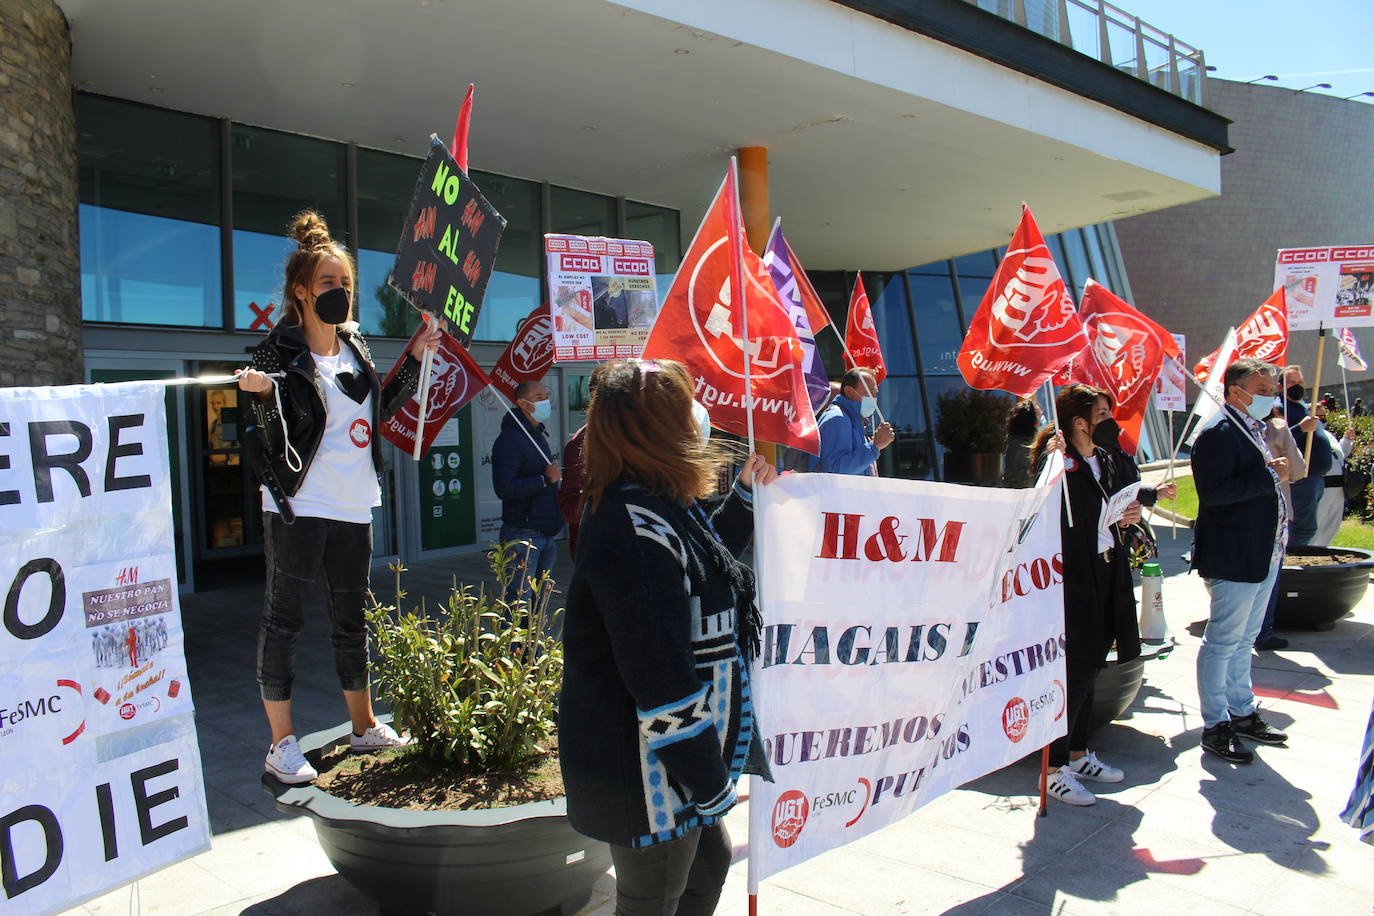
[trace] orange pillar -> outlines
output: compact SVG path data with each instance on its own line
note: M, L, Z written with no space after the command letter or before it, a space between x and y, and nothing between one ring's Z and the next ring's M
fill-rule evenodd
M769 203L768 164L767 147L742 147L737 151L738 158L741 210L750 246L756 254L762 254L771 228L771 217ZM778 458L776 444L757 441L756 446L760 454L775 464Z
M740 192L742 214L751 248L759 255L763 252L771 226L771 218L769 202L768 160L766 147L743 147L738 150L738 160L740 180Z

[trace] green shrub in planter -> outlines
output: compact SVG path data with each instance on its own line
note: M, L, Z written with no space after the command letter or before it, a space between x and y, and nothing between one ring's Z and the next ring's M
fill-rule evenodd
M497 582L495 589L454 584L440 615L417 611L398 613L395 608L376 605L368 613L378 656L371 669L378 697L387 704L399 729L415 738L419 752L436 761L455 764L471 771L506 771L544 753L556 731L556 709L563 671L563 648L559 640L548 635L562 611L548 611L554 590L548 574L531 586L529 598L508 603L499 597L522 568L515 558L525 545L513 543L498 546L489 554ZM391 565L396 577L397 606L406 595L400 588L400 563Z
M944 391L937 396L936 440L946 449L955 454L1001 453L1005 447L1007 418L1015 400L1005 393L987 390L965 389L957 391Z

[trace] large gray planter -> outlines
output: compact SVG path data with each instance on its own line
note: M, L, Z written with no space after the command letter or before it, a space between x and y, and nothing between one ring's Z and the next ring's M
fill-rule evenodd
M499 808L464 811L415 811L361 805L335 798L313 785L287 786L266 775L262 783L275 798L279 811L312 817L319 841L335 870L359 890L379 903L384 914L439 914L443 916L530 916L549 913L573 914L588 902L594 883L612 866L607 845L576 833L569 824L563 799ZM348 724L302 737L299 742L308 759L317 761L322 750L348 741Z
M1143 683L1146 662L1166 657L1174 648L1171 640L1166 643L1142 642L1140 656L1126 663L1117 663L1115 648L1109 653L1106 667L1100 670L1094 688L1093 702L1089 712L1090 729L1096 730L1121 717L1134 701Z
M1318 567L1282 567L1278 577L1278 599L1275 616L1275 627L1295 629L1331 629L1337 621L1357 605L1366 591L1374 561L1374 552L1353 548L1290 547L1287 551L1288 556L1329 556L1335 554L1353 554L1366 558L1360 562Z

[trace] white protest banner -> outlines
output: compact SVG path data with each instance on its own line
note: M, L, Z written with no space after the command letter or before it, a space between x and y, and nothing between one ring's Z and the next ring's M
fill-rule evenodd
M1166 359L1156 380L1154 390L1154 404L1157 409L1167 411L1182 411L1187 409L1186 373L1187 365L1185 336L1180 334L1172 335L1180 350L1180 357L1176 359Z
M1065 734L1065 673L1059 476L1050 474L1037 489L991 489L925 482L822 474L786 475L755 495L759 584L765 628L762 651L751 672L756 721L775 782L752 779L750 803L750 892L763 878L889 825L954 787L1008 765Z
M1274 281L1275 288L1283 287L1286 295L1289 330L1308 330L1320 327L1351 327L1374 326L1374 244L1368 245L1281 249L1277 253Z
M644 241L555 234L545 234L545 242L555 361L638 357L659 311L653 245Z
M0 643L0 866L6 905L26 914L53 914L208 848L208 823L178 600L163 385L134 382L108 385L0 389L0 588L7 589Z

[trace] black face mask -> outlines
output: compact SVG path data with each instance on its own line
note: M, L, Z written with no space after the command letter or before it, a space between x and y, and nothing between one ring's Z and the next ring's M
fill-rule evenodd
M328 290L316 297L315 304L315 311L320 320L327 324L337 325L347 321L350 305L350 296L348 290L342 287L336 287Z
M1301 401L1305 390L1303 386L1294 384L1286 389L1286 394L1289 400L1296 401Z
M1119 437L1121 431L1119 426L1113 418L1107 418L1097 424L1093 429L1091 439L1094 445L1104 448L1113 448L1117 446Z

